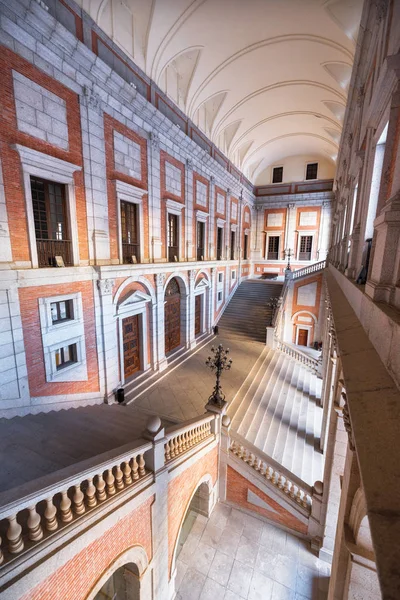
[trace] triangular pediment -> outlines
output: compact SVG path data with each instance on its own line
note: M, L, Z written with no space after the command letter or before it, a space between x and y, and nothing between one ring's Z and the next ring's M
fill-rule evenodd
M210 287L208 281L204 278L195 286L195 291L198 290L206 288Z
M151 296L141 291L135 291L126 298L120 303L118 307L118 311L125 310L136 306L143 303L150 302L151 300Z

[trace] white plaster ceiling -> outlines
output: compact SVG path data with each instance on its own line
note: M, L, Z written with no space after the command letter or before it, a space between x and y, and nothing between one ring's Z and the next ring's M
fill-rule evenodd
M252 181L269 165L283 161L286 157L303 155L328 158L334 162L337 153L363 0L77 0L97 23L179 106Z

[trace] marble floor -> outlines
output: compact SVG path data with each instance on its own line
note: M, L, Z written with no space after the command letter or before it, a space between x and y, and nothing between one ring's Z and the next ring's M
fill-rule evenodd
M177 559L176 600L326 600L329 580L330 567L311 553L309 546L306 542L272 525L224 504L218 503L209 519L198 514L194 520L191 514L193 524Z

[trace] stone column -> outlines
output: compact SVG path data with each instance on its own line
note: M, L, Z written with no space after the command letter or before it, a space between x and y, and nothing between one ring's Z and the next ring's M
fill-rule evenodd
M328 253L329 245L330 232L331 222L331 202L327 201L322 203L321 212L321 218L319 238L318 249L319 247L318 256L318 260L321 261L326 259Z
M227 187L226 196L225 219L226 219L225 228L225 259L228 260L230 259L230 244L231 226L230 222L231 206L231 189ZM226 281L225 282L225 299L228 295L228 289L229 289L226 285ZM226 275L226 280L229 279Z
M12 254L8 223L4 185L2 164L0 159L0 263L6 263L12 261Z
M99 279L97 282L97 293L94 293L95 303L96 327L96 337L99 368L99 372L100 388L103 394L106 403L115 403L115 398L114 393L121 384L121 379L124 375L120 373L120 353L118 344L117 327L117 322L114 314L115 310L112 296L114 280L110 279Z
M255 209L255 213L252 215L253 223L255 223L254 248L252 257L254 261L260 260L264 260L263 251L264 229L264 214L265 207L256 204Z
M227 482L227 471L229 455L230 439L229 433L231 422L229 415L223 415L221 422L220 454L219 461L219 502L226 502Z
M193 227L194 217L193 204L194 200L193 177L193 161L189 158L186 159L185 180L185 211L186 221L185 230L186 246L185 250L186 252L185 256L187 261L193 261L197 259L195 245L196 241L193 237Z
M217 271L215 267L210 268L210 279L209 302L209 313L210 333L214 322L214 316L215 296L217 287L216 284L216 275Z
M190 349L194 349L196 345L195 332L195 297L194 292L196 271L192 269L188 271L189 281L189 290L188 307L189 311L188 318L188 330L189 334L188 337L188 344Z
M150 134L148 148L148 169L149 191L149 253L151 262L163 262L162 255L162 239L163 237L161 229L161 211L162 209L160 183L160 143L158 135L152 131Z
M157 331L156 335L157 341L157 362L159 371L162 371L167 368L167 361L165 355L165 331L164 320L165 316L164 303L164 290L165 276L162 272L154 275L156 288L156 325Z
M209 230L208 243L209 241L208 258L210 260L216 260L215 230L215 177L210 175L209 194Z
M291 249L293 254L292 258L296 258L297 249L295 246L295 241L296 219L296 206L293 202L287 205L287 238L285 241L285 248L281 249L282 251L286 249Z

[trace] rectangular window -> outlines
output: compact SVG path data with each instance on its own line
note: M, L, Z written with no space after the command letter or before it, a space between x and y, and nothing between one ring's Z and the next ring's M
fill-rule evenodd
M57 371L62 369L72 364L77 362L77 344L73 344L66 346L62 347L56 350L55 354L55 358Z
M205 223L201 221L197 221L197 260L200 261L204 260L205 252Z
M236 271L232 271L231 274L231 279L234 280L236 279Z
M50 305L52 324L56 324L65 321L74 319L73 304L73 299L68 300L56 302L52 302Z
M273 168L272 183L282 183L283 179L283 168L282 166L280 167L275 167Z
M178 221L178 216L174 214L168 213L168 237L167 241L168 249L168 258L169 262L173 262L178 260L179 256L179 247L178 242L179 238Z
M70 239L67 215L67 210L64 185L31 176L30 181L36 240L39 267L47 267L56 266L56 256L60 256L65 266L70 266L73 264L72 255L72 242Z
M244 236L244 245L243 256L244 260L247 260L248 258L248 236L247 232Z
M279 258L279 245L280 237L278 236L269 236L268 241L268 246L267 259L272 260L278 260Z
M301 236L300 241L300 245L299 260L311 260L312 246L312 242L313 236Z
M235 258L235 232L233 231L231 231L230 250L230 260L234 260Z
M223 252L223 228L218 226L217 231L217 260L222 260Z
M221 283L223 282L223 273L219 273L218 276L218 282Z
M222 291L219 291L218 294L218 302L221 302L222 300Z
M138 205L130 202L121 201L121 224L122 246L122 256L124 264L130 264L140 262L139 224L138 213Z
M307 164L306 173L306 180L313 180L317 179L318 169L318 163L309 163Z

